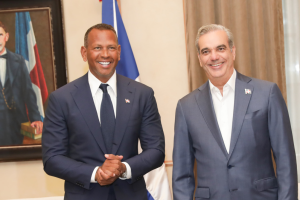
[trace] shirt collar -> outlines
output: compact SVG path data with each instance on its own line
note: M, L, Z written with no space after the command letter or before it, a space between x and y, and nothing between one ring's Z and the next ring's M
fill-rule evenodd
M236 74L236 70L234 68L234 71L232 75L228 81L224 86L227 85L231 88L232 88L233 91L235 91ZM217 87L212 84L210 80L209 81L210 90L213 91L214 87L215 88L219 90Z
M89 69L88 74L88 80L90 87L93 98L94 97L102 82L91 73ZM116 97L117 92L116 79L116 71L115 71L111 78L107 81L108 82L104 84L108 84L112 90Z

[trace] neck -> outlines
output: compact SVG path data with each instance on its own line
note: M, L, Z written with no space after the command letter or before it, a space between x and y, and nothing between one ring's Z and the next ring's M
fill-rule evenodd
M222 77L218 79L219 78L215 79L210 79L211 83L220 90L220 91L223 97L223 89L224 85L228 82L232 75L234 71L234 69L232 69L232 73L230 73L230 76L226 77Z
M4 46L3 48L0 52L0 56L1 55L5 52L6 48Z
M210 80L210 81L213 85L219 89L223 97L223 88L226 83L227 83L230 78L230 76L228 79L224 80Z

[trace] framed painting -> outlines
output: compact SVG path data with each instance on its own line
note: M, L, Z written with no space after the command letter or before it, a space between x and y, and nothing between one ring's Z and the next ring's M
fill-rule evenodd
M50 93L67 83L63 30L63 21L61 7L61 0L2 0L0 6L0 112L0 162L34 160L41 159L42 154L41 149L41 131L31 126L33 122L42 125L46 110L48 97Z

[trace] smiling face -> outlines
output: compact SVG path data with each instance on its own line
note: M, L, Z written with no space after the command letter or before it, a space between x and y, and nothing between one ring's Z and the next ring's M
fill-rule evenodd
M87 43L87 47L81 47L81 53L84 61L88 61L90 72L102 82L105 83L111 78L120 59L120 53L121 49L120 45L118 45L116 36L113 31L109 30L92 29L89 33Z
M0 55L2 55L4 53L5 49L5 45L9 38L9 33L6 33L2 27L0 27Z
M224 86L230 78L233 73L234 67L235 53L235 49L234 45L230 51L228 42L228 38L226 32L222 30L216 30L207 33L201 36L200 37L198 42L200 49L200 53L198 56L201 66L205 71L208 78L216 87L220 86Z

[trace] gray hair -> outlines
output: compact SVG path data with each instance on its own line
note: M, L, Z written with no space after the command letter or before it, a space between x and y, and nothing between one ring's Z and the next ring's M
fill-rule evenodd
M228 39L228 43L231 51L234 44L233 39L233 35L230 30L225 27L221 25L215 24L209 24L211 25L206 25L199 28L196 39L195 44L199 55L200 53L199 40L200 36L201 36L207 33L218 30L222 30L226 32Z

